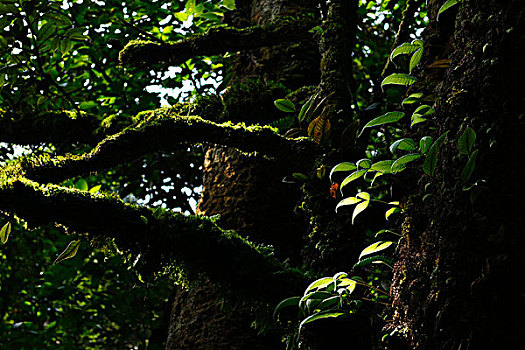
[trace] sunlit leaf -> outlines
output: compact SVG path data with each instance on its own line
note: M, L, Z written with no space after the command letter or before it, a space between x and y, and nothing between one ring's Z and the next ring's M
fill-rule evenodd
M411 151L415 150L416 146L416 145L415 141L410 138L405 138L398 140L391 144L390 148L390 152L393 153L398 149L402 150Z
M373 164L371 166L369 170L372 171L376 171L384 173L391 173L391 169L392 165L394 162L394 160L383 160L385 161L380 161Z
M395 161L392 165L391 171L394 173L401 171L405 166L408 163L418 159L422 156L418 153L411 153L413 154L408 154L401 157L395 160Z
M428 151L433 142L433 141L432 137L428 136L425 136L420 139L420 147L419 145L420 151L423 155L424 154Z
M423 169L425 173L431 176L433 175L435 167L436 167L437 163L437 158L439 150L439 148L442 142L443 142L449 131L447 131L441 135L432 145L429 149L424 163L423 165Z
M293 296L295 297L290 297L283 300L275 307L273 314L273 318L275 319L279 311L285 307L292 306L298 306L301 298L300 296Z
M94 194L99 192L102 186L101 185L97 185L95 186L90 189L89 190L90 193Z
M402 103L404 105L408 105L412 104L417 103L420 101L423 96L423 93L413 93L403 100Z
M391 268L394 265L395 261L385 256L379 255L377 255L360 260L358 263L354 264L352 268L354 269L358 267L362 267L371 265L372 264L377 264L382 263Z
M9 222L5 223L0 230L0 242L4 245L7 241L11 232L11 223Z
M471 128L467 127L463 133L458 139L458 149L460 154L465 154L467 155L471 153L473 145L476 139L476 135L475 131Z
M395 57L399 56L397 55L411 54L417 51L420 47L421 46L411 43L406 42L396 47L392 52L390 56L390 61L394 62Z
M405 113L401 112L389 112L385 114L375 118L368 122L363 128L358 137L361 136L361 135L366 128L375 126L380 125L397 122L398 121L404 117Z
M323 277L325 278L321 278L311 283L306 289L304 293L305 295L307 294L314 289L319 289L324 288L332 282L333 282L333 278L331 277Z
M361 198L364 200L355 206L352 216L352 224L354 224L355 217L362 212L367 208L370 202L370 195L366 192L361 192L356 195L356 197Z
M340 201L337 205L335 209L336 213L340 207L344 206L351 205L361 202L362 199L360 199L356 197L349 197Z
M280 110L284 112L290 113L295 112L296 109L294 104L290 101L286 99L278 99L274 101L274 105Z
M390 209L386 211L385 215L385 219L388 220L391 215L400 211L401 209L397 207L394 207L390 208Z
M357 170L345 178L342 182L340 188L342 192L342 188L348 184L349 183L363 176L368 170L366 169L359 169L361 170Z
M382 88L386 85L396 85L409 86L413 84L417 81L417 78L403 73L393 73L385 78L382 82L381 84L381 88Z
M56 264L64 260L72 258L77 254L81 241L79 240L72 240L68 245L64 251L58 256L54 262L54 264Z
M395 243L391 241L379 241L377 242L372 244L364 249L360 254L359 259L360 259L364 256L372 254L386 249Z
M345 172L351 171L357 169L357 168L356 164L349 162L342 162L344 163L340 163L333 167L330 173L329 177L332 182L333 182L333 175L337 172Z
M356 164L358 168L369 169L372 163L370 159L366 158L362 158L364 159L360 159Z
M437 17L439 21L439 15L451 7L455 5L460 2L462 1L460 0L447 0L440 8L438 11L438 15Z
M423 47L422 47L415 51L410 60L409 65L409 73L412 73L413 69L418 65L423 55Z

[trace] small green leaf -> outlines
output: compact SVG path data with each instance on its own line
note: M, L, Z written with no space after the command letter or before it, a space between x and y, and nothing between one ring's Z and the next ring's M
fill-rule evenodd
M331 277L326 277L318 279L310 284L306 289L304 293L305 296L307 294L314 289L320 289L324 288L328 285L333 282L333 278Z
M340 201L337 205L335 209L335 210L337 214L338 209L343 206L352 205L361 202L361 199L354 197L349 197Z
M391 169L392 165L394 162L394 160L383 160L385 161L380 161L373 164L371 166L369 170L370 171L377 171L383 173L391 173Z
M79 179L75 184L75 188L84 191L88 191L89 188L87 183L86 180L82 179Z
M391 246L394 242L390 241L379 241L377 242L372 244L363 250L360 254L359 259L360 259L364 256L372 254L386 249Z
M235 0L222 0L220 5L224 7L229 10L234 10L236 9Z
M427 120L425 117L427 117L435 113L434 109L428 105L422 105L416 109L412 115L411 120L411 126L418 124Z
M367 171L367 169L360 169L362 170L357 170L345 178L341 184L340 187L341 191L344 186L345 186L349 183L363 176Z
M471 128L467 127L461 136L459 137L458 142L458 149L460 154L465 154L467 155L471 153L473 145L476 139L476 135L475 131Z
M406 42L396 47L392 52L390 56L390 60L394 63L394 58L398 56L399 55L407 54L411 54L415 52L419 49L420 49L420 46L412 43L411 43Z
M63 55L67 54L72 48L72 44L71 39L66 37L67 38L62 39L62 40L60 43L60 51L62 54Z
M73 258L77 253L81 242L80 240L72 240L68 245L64 251L57 257L53 264L57 264L57 263L67 259Z
M349 162L342 162L344 163L340 163L333 167L330 173L329 177L332 182L333 182L333 174L337 172L346 172L351 171L357 169L357 168L356 164Z
M402 150L411 151L415 150L416 146L416 145L415 141L409 138L405 138L398 140L391 144L390 148L390 152L393 153L398 149Z
M278 99L274 101L274 105L280 110L284 112L290 113L295 112L296 109L294 104L290 101L286 99Z
M405 113L401 112L389 112L385 114L373 119L366 124L363 128L358 136L359 137L360 137L364 130L369 127L386 124L389 123L393 123L398 121L404 117Z
M295 179L303 181L307 180L308 178L307 176L301 173L293 173L292 175Z
M433 141L432 137L428 136L425 136L420 139L420 147L419 145L420 151L423 155L424 154L428 151L433 142Z
M11 223L9 222L5 223L3 226L0 230L0 242L4 245L7 241L9 237L11 230Z
M432 145L429 149L424 163L423 165L423 169L426 174L432 176L434 172L434 170L437 164L437 158L439 150L439 148L442 142L443 142L449 131L447 131L441 135Z
M361 192L356 195L356 197L361 198L364 200L355 206L352 216L352 224L354 224L355 217L362 212L367 208L370 202L370 197L369 193L365 192Z
M398 85L409 86L413 84L417 81L417 78L401 73L393 73L385 78L382 82L381 85L382 90L384 86L393 84L394 85Z
M385 215L385 219L388 220L391 215L400 211L401 209L398 207L394 207L390 208L390 209L386 211Z
M440 8L438 12L437 20L438 19L439 21L439 15L443 12L447 10L449 8L455 5L459 2L461 2L461 0L447 0Z
M367 158L362 158L364 159L359 160L356 164L358 168L369 169L371 165L371 160Z
M56 26L51 23L45 23L40 29L38 32L38 37L39 41L44 41L48 39L52 36L53 36L57 28Z
M100 185L96 185L98 186L95 186L90 189L89 190L90 193L94 194L99 192L102 186Z
M413 93L403 100L402 103L404 105L408 105L412 104L417 103L420 101L423 96L423 93Z
M307 110L309 109L311 104L314 97L313 95L309 100L305 102L301 108L301 109L298 116L298 121L301 123L305 118Z
M99 104L95 101L86 101L79 104L79 108L82 110L86 110L91 109L97 106Z
M273 318L275 319L278 313L282 308L290 306L298 306L301 298L300 296L293 296L295 297L290 297L283 300L275 307L273 314Z
M470 178L475 168L475 163L477 155L479 151L480 150L476 149L472 153L469 158L467 163L461 173L461 179L463 184L465 184Z
M357 263L353 265L353 269L360 267L367 266L373 264L377 264L382 263L386 265L391 268L394 265L395 261L385 256L379 255L377 256L369 257L361 260Z
M415 51L410 60L409 65L409 73L412 73L413 69L417 66L421 59L423 55L423 47L421 47L416 51Z
M317 310L322 311L328 309L333 308L333 306L338 304L340 299L340 295L336 295L325 299L314 308Z
M415 160L419 159L422 155L418 153L412 153L403 156L395 160L396 161L392 164L391 171L394 173L402 171L405 167L405 163L406 164Z

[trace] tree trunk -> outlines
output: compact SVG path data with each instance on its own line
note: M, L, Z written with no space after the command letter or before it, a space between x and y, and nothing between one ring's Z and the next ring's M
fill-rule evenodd
M400 260L394 267L393 301L395 308L394 321L386 327L392 336L388 348L393 349L450 349L517 348L525 326L522 315L525 310L525 301L518 281L523 272L523 207L520 195L523 189L517 165L522 163L523 108L524 98L520 87L525 76L525 71L520 54L525 48L525 8L521 0L466 0L442 13L437 22L436 13L444 1L429 1L430 26L424 38L427 54L422 75L426 88L425 94L436 96L436 136L449 130L448 140L440 150L438 167L432 179L426 176L420 179L418 190L409 198L412 205L404 225L404 238L399 248ZM469 184L476 183L470 190L461 185L460 175L467 159L458 155L456 140L469 126L478 134L473 148L479 149L475 170ZM451 61L448 69L434 69L431 63L449 57Z

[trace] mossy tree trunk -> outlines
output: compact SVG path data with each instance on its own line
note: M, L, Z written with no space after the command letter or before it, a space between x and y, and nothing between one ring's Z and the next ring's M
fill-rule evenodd
M521 0L466 0L442 13L438 22L436 15L444 1L429 1L430 25L424 37L427 54L420 75L425 82L426 95L435 95L436 119L435 137L449 130L448 139L439 153L439 164L433 177L422 176L416 191L411 194L409 214L404 224L404 237L399 248L400 259L394 268L393 301L395 309L394 321L386 327L391 334L388 349L453 349L518 348L525 325L522 315L525 310L525 301L519 282L524 267L523 240L523 184L518 168L523 162L522 149L524 95L520 87L525 77L525 69L519 53L525 49L525 7ZM459 156L456 141L467 126L473 128L478 136L473 147L479 149L475 170L469 184L477 184L469 190L461 183L461 172L466 162L465 156ZM450 59L450 67L436 69L428 66L439 59Z

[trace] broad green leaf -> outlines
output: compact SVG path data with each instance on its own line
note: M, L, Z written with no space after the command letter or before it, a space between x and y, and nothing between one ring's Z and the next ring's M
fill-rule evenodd
M475 163L477 155L479 151L480 150L476 149L472 153L469 158L467 163L461 173L461 179L463 184L467 182L470 178L475 168Z
M329 177L332 182L333 182L333 174L337 172L350 171L357 169L357 168L356 164L349 162L342 162L344 163L340 163L333 167L330 173Z
M328 318L333 318L340 317L347 314L352 313L351 311L343 312L339 312L328 310L329 311L325 311L318 313L316 313L310 316L305 318L300 324L298 330L297 339L296 337L296 342L299 342L301 331L305 324L321 319Z
M412 73L413 69L417 66L421 59L423 55L423 47L421 47L416 51L415 51L410 60L409 65L409 73Z
M401 209L398 207L394 207L390 208L390 209L386 211L385 215L385 219L388 220L391 215L395 213L400 211Z
M423 93L413 93L403 100L402 103L404 105L408 105L412 104L417 103L420 101L423 96Z
M295 112L296 109L294 104L290 101L286 99L278 99L274 101L274 105L280 110L289 113Z
M428 151L433 142L433 141L432 137L428 136L425 136L420 139L420 147L419 145L420 151L423 155L424 154Z
M471 153L473 145L476 139L476 135L475 131L471 128L467 127L463 133L458 139L458 149L460 154L465 154L467 155Z
M380 161L373 164L371 166L369 170L370 171L377 171L383 173L391 173L391 167L394 162L394 160L383 160L385 161Z
M315 307L315 309L317 309L321 311L332 308L333 306L338 304L340 300L340 296L339 295L335 295L324 300Z
M5 223L3 226L0 230L0 242L4 245L7 241L9 237L11 230L11 223L9 222Z
M370 195L366 192L361 192L356 195L356 197L364 199L363 200L363 201L359 203L358 203L354 209L352 216L352 224L354 224L355 217L367 208L370 202Z
M363 176L368 170L366 169L359 169L361 170L357 170L345 178L341 184L340 189L341 189L349 183Z
M293 296L295 297L290 297L283 300L275 307L273 314L273 318L275 319L279 311L285 307L292 306L298 306L301 298L300 296Z
M67 259L73 258L77 253L81 242L80 240L72 240L68 245L64 251L57 257L53 264L57 264L57 263Z
M63 55L67 54L72 48L72 43L70 38L66 37L67 38L63 38L60 43L60 51L62 54Z
M335 209L335 210L337 214L338 209L343 206L352 205L361 202L361 199L360 199L356 197L349 197L340 201L337 205Z
M403 156L395 160L395 161L392 165L391 171L394 173L398 172L404 169L405 165L406 164L415 160L419 159L422 155L418 153L412 153Z
M440 8L438 12L438 13L437 19L439 20L439 16L440 14L448 9L453 6L462 1L460 0L447 0Z
M222 0L220 4L222 6L228 9L229 10L234 10L236 9L235 0Z
M390 152L393 153L398 149L402 150L411 151L415 150L416 149L416 145L415 141L409 138L405 138L398 140L391 144L390 148Z
M345 289L351 294L355 289L357 283L353 280L349 278L343 278L338 282L337 287L346 287Z
M316 289L324 288L332 282L333 282L333 278L331 277L323 277L325 278L321 278L311 283L307 288L304 293L304 295L308 294L311 290Z
M359 259L360 259L364 256L372 254L386 249L391 246L394 242L390 241L379 241L377 242L372 244L363 250L360 254Z
M300 299L299 305L300 305L304 304L307 300L312 299L320 299L322 300L334 295L329 292L325 291L316 291L305 295ZM332 279L330 278L331 281L329 282L332 282Z
M75 188L84 191L88 191L89 188L87 183L86 180L82 179L79 179L75 184Z
M398 85L409 86L413 84L418 80L414 77L403 73L394 73L388 76L382 81L381 86L382 90L385 85Z
M90 189L89 190L90 193L94 194L99 192L102 186L100 185L96 185L98 186L95 186Z
M358 263L354 264L352 268L354 268L366 266L373 264L377 264L382 263L386 265L391 268L394 265L395 261L385 256L379 255L377 255L360 260Z
M441 135L432 145L429 149L424 163L423 166L423 171L428 175L432 176L434 172L434 170L437 164L437 158L439 150L439 148L442 142L443 142L449 131L447 131Z
M398 121L404 117L405 113L401 112L389 112L385 114L375 118L368 122L363 128L358 136L359 137L360 137L364 130L366 128L374 126L381 125L389 123L393 123Z
M416 109L412 115L411 120L411 126L418 124L427 120L425 117L427 117L435 113L435 110L431 107L427 105L422 105Z
M370 159L366 158L362 158L364 159L360 159L356 164L358 168L369 169L372 163Z
M415 52L419 49L420 49L420 46L412 43L411 43L406 42L396 47L392 52L390 56L390 60L394 63L394 58L398 56L399 55L407 54L411 54Z

